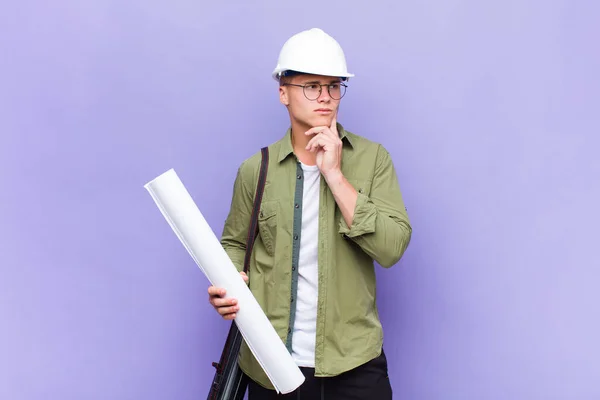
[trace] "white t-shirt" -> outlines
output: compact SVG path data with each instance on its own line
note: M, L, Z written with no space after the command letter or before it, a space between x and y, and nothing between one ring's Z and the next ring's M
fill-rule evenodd
M298 280L296 302L296 310L292 341L292 356L298 366L315 368L315 350L318 289L318 242L320 172L317 166L310 166L301 164L304 173L302 211L302 219L298 269Z

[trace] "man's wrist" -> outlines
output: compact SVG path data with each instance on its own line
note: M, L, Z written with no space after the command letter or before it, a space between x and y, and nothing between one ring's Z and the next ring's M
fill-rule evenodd
M325 179L329 186L335 186L341 184L344 180L344 176L341 170L342 169L336 169L327 172L323 174Z

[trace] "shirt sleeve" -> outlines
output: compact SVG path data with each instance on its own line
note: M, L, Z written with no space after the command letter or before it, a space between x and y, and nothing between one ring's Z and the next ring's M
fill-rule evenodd
M378 151L371 190L368 196L359 192L356 203L352 225L349 227L342 216L339 223L339 233L348 239L353 241L357 244L379 264L384 267L389 268L398 262L404 253L410 241L412 230L403 199L394 165L388 152L380 144Z
M249 182L253 182L253 172L246 164L242 164L238 170L233 187L233 193L231 201L230 208L224 227L220 242L224 249L231 259L238 271L243 271L247 237L253 205L253 195L251 190L249 190Z

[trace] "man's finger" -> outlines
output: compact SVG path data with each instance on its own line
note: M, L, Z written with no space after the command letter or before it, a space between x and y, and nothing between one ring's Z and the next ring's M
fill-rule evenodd
M337 129L334 123L333 127L334 127L332 131L331 127L324 126L320 126L312 128L305 132L306 135L315 135L315 137L320 134L334 140L339 139L339 135L337 133Z
M305 132L305 135L315 135L323 132L327 130L329 128L326 126L316 126L318 127L314 127Z
M337 130L337 113L334 113L334 114L330 128L332 132L336 132Z
M221 307L216 310L220 313L218 314L224 315L231 314L236 312L239 311L239 307L237 306L234 306L230 307Z
M333 132L330 128L326 128L322 133L323 136L331 140L332 143L337 140L339 140L339 135L337 135L335 129Z
M307 145L306 150L310 151L314 151L318 147L322 147L327 150L331 148L329 147L335 143L331 137L324 134L319 134L311 139Z
M306 147L306 150L313 152L317 147L324 147L323 138L320 134L311 139L308 143Z
M214 286L210 286L208 289L208 294L211 296L217 296L221 297L225 295L226 292L225 289L216 287Z
M312 147L315 142L315 140L318 138L315 136L308 142L306 147L304 148L308 151L312 151Z
M215 307L222 307L233 306L237 305L237 300L232 298L230 298L222 299L217 297L213 297L212 299L211 297L211 304Z

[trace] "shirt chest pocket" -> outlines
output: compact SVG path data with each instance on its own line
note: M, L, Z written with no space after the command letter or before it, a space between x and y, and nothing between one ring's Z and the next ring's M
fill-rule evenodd
M275 251L276 237L278 221L278 201L264 201L261 205L260 211L258 217L259 234L267 252L271 256L273 256Z
M358 193L366 195L368 197L370 194L372 181L370 180L363 179L347 178L348 182L353 186Z

